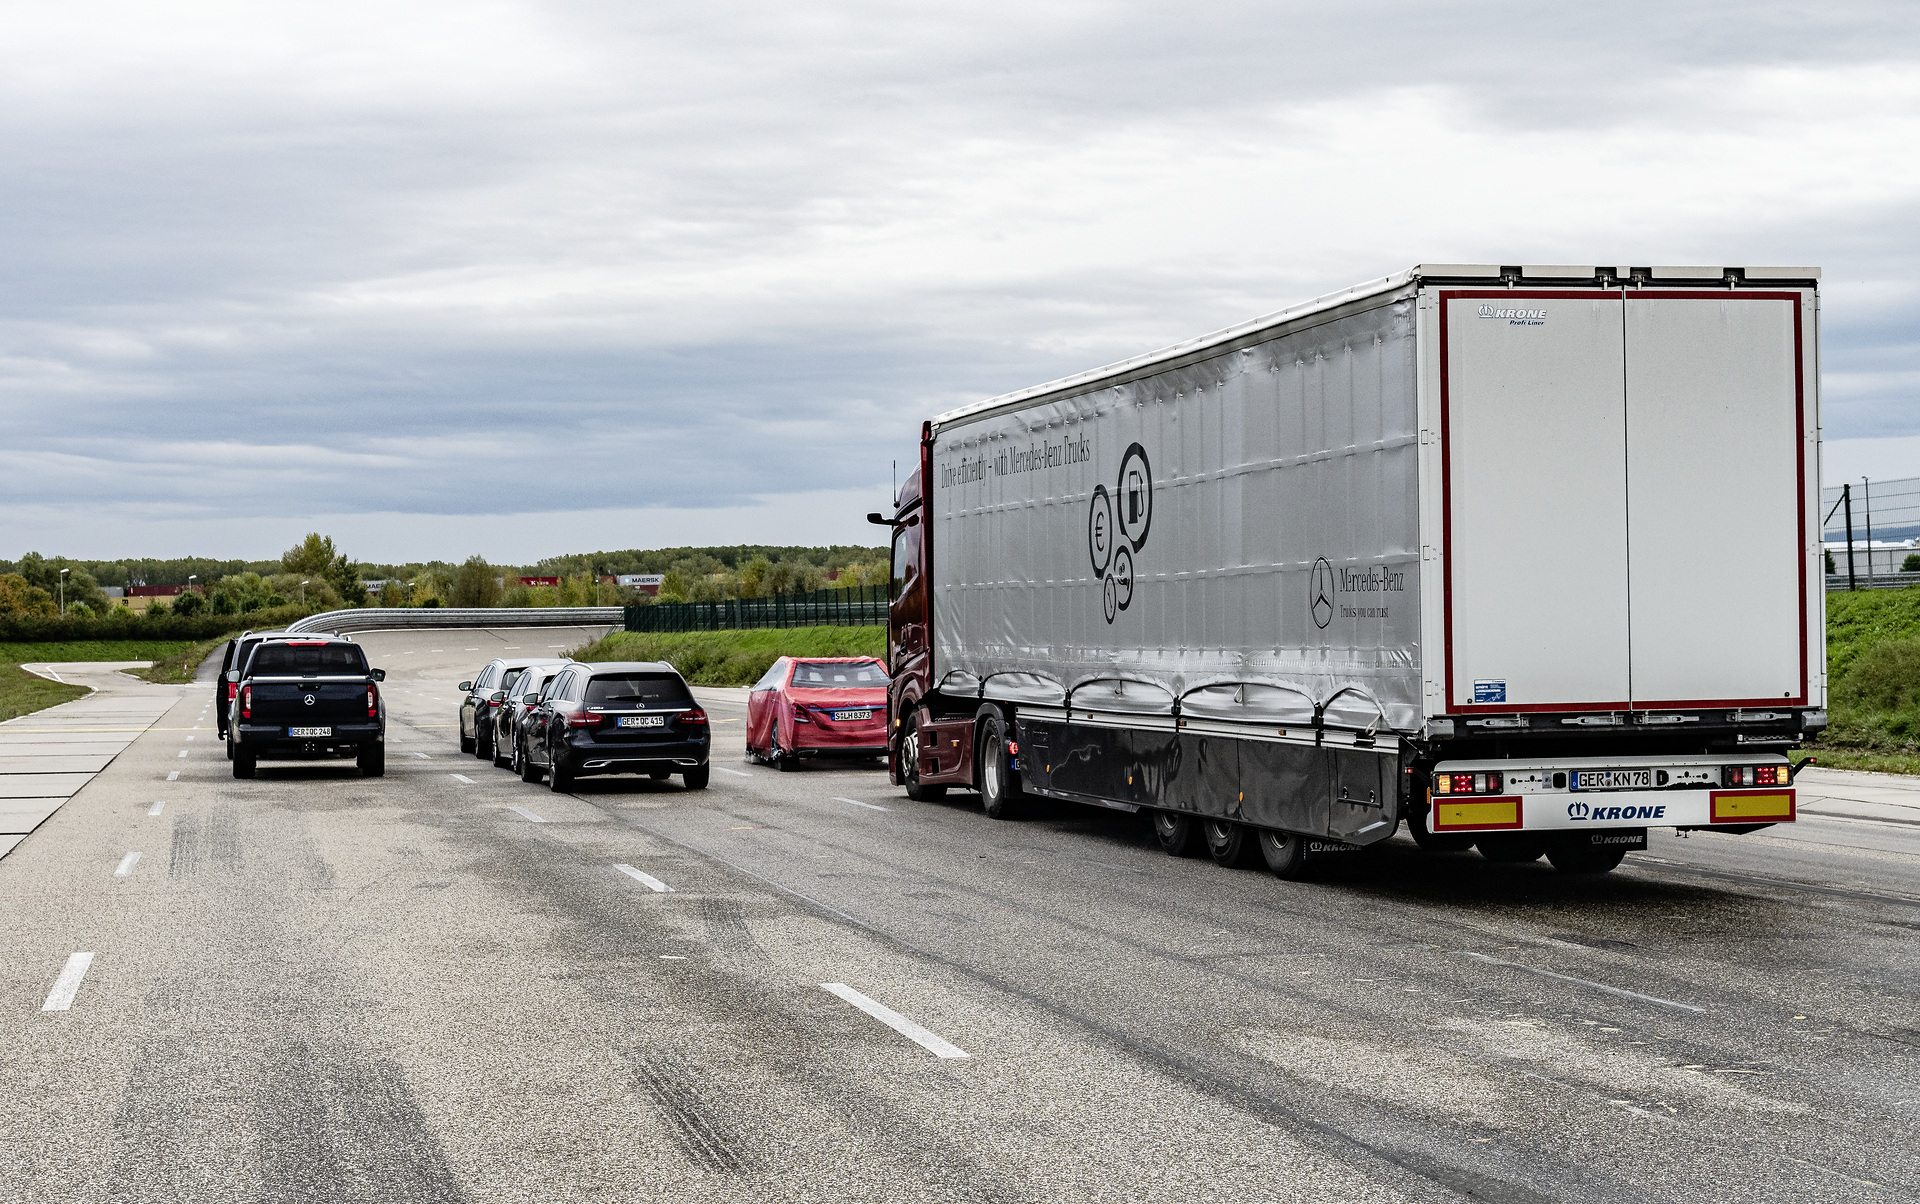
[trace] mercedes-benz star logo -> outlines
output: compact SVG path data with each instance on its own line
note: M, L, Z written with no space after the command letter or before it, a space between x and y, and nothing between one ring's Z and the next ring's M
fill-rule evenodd
M1334 615L1334 605L1331 599L1335 591L1335 579L1331 565L1325 557L1316 560L1312 570L1309 593L1311 613L1317 628L1325 629Z
M312 694L307 694L304 698L305 705L310 706L314 705L315 701L315 696Z

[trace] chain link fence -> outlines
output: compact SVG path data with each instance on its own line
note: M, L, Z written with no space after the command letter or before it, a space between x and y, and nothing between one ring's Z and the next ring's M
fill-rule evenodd
M757 628L779 628L813 626L865 626L886 624L890 586L876 585L747 599L641 605L625 607L625 630L631 632L678 632Z

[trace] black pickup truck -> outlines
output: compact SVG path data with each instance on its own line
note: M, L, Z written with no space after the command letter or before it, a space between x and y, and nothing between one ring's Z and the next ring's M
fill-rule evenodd
M253 778L261 758L299 760L354 757L363 776L383 776L385 769L384 738L385 710L378 683L384 680L384 670L369 668L362 647L348 640L328 637L285 636L256 643L240 673L227 727L235 778Z

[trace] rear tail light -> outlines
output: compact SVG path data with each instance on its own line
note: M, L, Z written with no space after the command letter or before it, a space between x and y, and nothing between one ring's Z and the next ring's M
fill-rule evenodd
M237 682L229 681L226 687L226 698L230 703L236 696L239 688Z
M367 712L369 718L377 718L377 699L375 687L371 682L367 687Z
M706 712L699 706L695 706L680 715L679 722L685 725L691 725L706 726L709 721Z
M1435 775L1433 793L1439 795L1496 794L1502 789L1503 775L1498 772L1476 772L1472 773L1446 773Z
M807 714L805 708L797 704L792 707L794 721L798 723L807 723L811 725L812 721Z
M241 690L240 696L241 700L241 718L246 719L251 719L251 687L249 686Z
M1787 785L1790 781L1789 766L1732 766L1724 769L1724 781L1727 786L1756 786Z
M603 717L600 713L582 710L568 714L565 724L570 727L586 727L599 725L603 721Z

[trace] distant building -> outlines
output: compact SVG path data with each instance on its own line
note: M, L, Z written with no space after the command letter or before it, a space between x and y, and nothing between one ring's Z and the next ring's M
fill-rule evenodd
M1920 552L1920 540L1911 540L1900 543L1876 540L1870 545L1863 539L1855 539L1853 546L1853 570L1856 577L1881 576L1900 572L1907 557ZM1848 571L1847 544L1843 541L1825 543L1825 550L1832 559L1833 573L1844 576Z
M166 598L178 596L190 588L183 586L158 586L136 585L129 588L127 596L134 597ZM193 592L204 594L205 586L196 584L190 587Z

